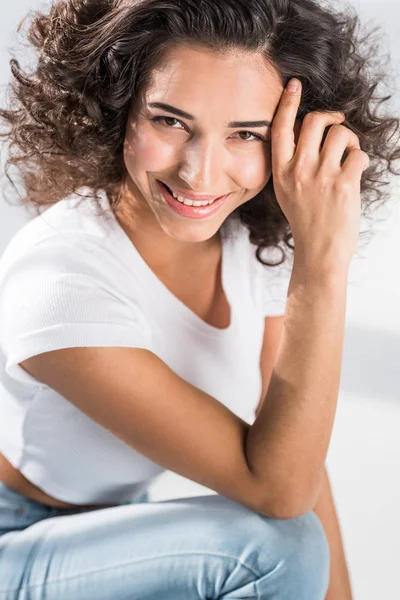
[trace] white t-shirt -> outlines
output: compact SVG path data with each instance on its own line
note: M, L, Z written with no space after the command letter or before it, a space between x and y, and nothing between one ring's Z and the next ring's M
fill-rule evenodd
M26 372L18 363L34 355L60 348L90 346L117 346L146 348L153 352L181 377L215 398L248 423L252 423L261 393L260 355L264 328L264 317L284 314L292 260L279 267L264 267L255 257L256 246L250 243L248 230L237 220L228 219L222 226L222 278L224 290L231 308L231 322L228 328L220 329L206 323L170 292L149 267L110 211L107 216L97 215L94 203L88 199L75 206L78 197L72 196L57 203L23 226L10 241L0 260L0 451L29 480L47 493L63 501L78 504L121 503L129 500L133 494L147 488L153 477L166 470L138 452L87 416L64 397ZM278 250L263 251L263 257L271 257L274 262L282 255ZM102 194L102 207L109 208L107 196Z

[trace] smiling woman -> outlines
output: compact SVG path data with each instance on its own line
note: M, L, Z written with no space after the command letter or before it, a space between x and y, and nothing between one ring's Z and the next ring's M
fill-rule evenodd
M232 195L231 203L215 215L212 228L215 232L225 217L239 216L257 249L257 259L264 263L262 248L278 247L284 260L284 249L293 250L291 228L276 198L273 181L267 170L272 141L270 127L283 86L294 74L305 84L298 112L299 123L311 110L343 111L346 125L356 133L371 162L360 183L365 216L373 203L378 204L391 194L383 175L391 171L400 151L392 137L398 128L398 119L377 114L375 108L391 97L377 98L375 88L385 77L375 46L349 5L329 9L314 0L292 2L277 0L263 3L257 8L244 2L204 2L201 8L211 21L203 20L192 2L180 8L163 0L126 2L119 0L81 2L54 2L52 17L37 14L28 30L29 41L40 50L37 67L31 75L24 73L17 60L10 61L15 80L10 87L12 109L0 111L11 131L2 135L14 143L5 169L12 180L13 167L18 167L26 193L20 199L22 204L33 206L37 211L85 187L85 197L93 198L101 212L100 193L105 190L116 215L118 204L127 202L128 189L135 200L130 199L124 213L132 213L133 203L142 197L145 202L158 193L155 179L181 190L181 194ZM157 157L164 157L164 163L151 165L142 160L148 172L133 181L125 161L124 131L133 136L130 126L139 119L139 132L151 138L145 149L157 144ZM209 233L209 222L197 219L195 231L187 221L188 240L199 241ZM232 37L223 33L226 22L232 29ZM171 113L184 121L171 120ZM251 131L227 131L244 128Z
M140 229L137 218L138 203L141 209L141 221L146 223L147 233L153 222L152 235L155 240L159 230L183 244L182 248L188 260L193 260L197 254L207 248L207 241L215 237L223 222L264 189L271 176L271 146L268 136L273 116L283 90L279 75L261 55L236 52L215 53L197 46L189 47L174 45L164 55L152 72L151 80L140 98L132 103L125 133L124 162L128 175L128 180L122 189L116 213L120 221L129 222L128 213L135 213L135 244L140 245ZM181 201L164 192L164 186L160 197L157 180L180 195ZM239 120L227 120L226 105ZM206 200L214 200L207 208L195 204ZM187 242L197 242L194 248L187 247ZM235 99L231 98L231 89L236 89ZM253 128L253 132L238 129L242 127ZM159 244L171 243L159 238ZM146 258L150 263L153 258L147 254ZM167 111L180 119L168 116ZM212 97L212 112L209 104ZM245 80L246 86L240 84Z
M336 410L343 341L347 272L358 239L360 210L384 195L377 188L400 154L392 139L400 124L397 118L373 114L378 76L370 68L371 48L364 49L356 34L357 18L308 0L56 0L46 13L33 13L27 38L38 51L37 64L27 74L16 60L11 60L10 106L0 111L9 145L7 175L17 166L25 192L21 204L35 206L39 214L13 237L0 262L0 581L8 599L34 593L50 600L116 600L129 597L166 600L252 598L324 600L330 581L330 550L341 580L332 581L330 600L349 600L337 527L320 521L313 510L327 480L323 470ZM215 495L151 502L146 492L156 476L168 469L210 489ZM325 486L320 515L333 515Z

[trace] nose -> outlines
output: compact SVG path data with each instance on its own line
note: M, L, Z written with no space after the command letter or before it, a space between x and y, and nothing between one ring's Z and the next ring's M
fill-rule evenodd
M221 188L219 184L223 170L223 150L216 142L197 139L185 148L185 152L180 165L179 172L180 179L186 181L192 190L199 193L210 194L221 194Z

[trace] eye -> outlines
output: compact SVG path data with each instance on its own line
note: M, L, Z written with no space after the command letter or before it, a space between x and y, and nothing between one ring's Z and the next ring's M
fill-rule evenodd
M150 120L157 123L160 122L164 122L164 125L165 123L167 127L174 129L178 129L178 128L170 126L166 124L167 120L174 121L183 125L178 119L172 117L164 116L157 116L153 118ZM254 138L251 140L241 140L246 142L259 141L266 143L269 140L258 134L255 134L249 131L239 131L238 134L248 134Z
M151 119L154 122L159 122L164 121L164 122L168 120L173 121L180 123L180 121L175 118L166 116L157 116ZM170 127L173 128L175 127ZM168 128L168 125L167 126Z
M236 133L241 134L249 134L258 141L267 142L267 139L262 136L258 134L255 134L249 131L241 131ZM253 141L251 140L242 140L245 141Z

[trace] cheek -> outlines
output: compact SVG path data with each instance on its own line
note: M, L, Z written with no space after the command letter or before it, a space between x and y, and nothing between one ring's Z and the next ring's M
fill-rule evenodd
M173 157L173 150L171 146L162 143L159 138L150 129L131 125L127 130L124 145L124 159L127 170L131 172L150 171L158 171L169 166Z
M265 152L260 155L254 155L247 160L242 160L237 171L238 175L240 172L240 182L242 182L242 187L249 189L263 188L268 181L271 175L271 159L270 152L266 150Z

